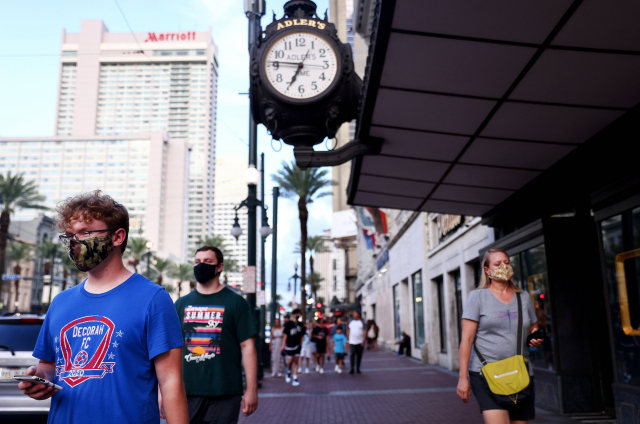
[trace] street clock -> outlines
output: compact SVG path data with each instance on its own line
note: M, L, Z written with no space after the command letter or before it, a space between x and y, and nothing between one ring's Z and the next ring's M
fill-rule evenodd
M313 146L322 142L326 137L333 138L341 124L356 118L363 82L354 70L351 46L339 40L335 26L327 20L326 13L323 19L317 16L315 3L308 0L290 0L284 6L284 15L280 20L273 16L273 22L269 24L251 52L250 74L251 78L250 93L252 115L256 122L264 125L273 138L294 146L296 157L304 152L313 154Z

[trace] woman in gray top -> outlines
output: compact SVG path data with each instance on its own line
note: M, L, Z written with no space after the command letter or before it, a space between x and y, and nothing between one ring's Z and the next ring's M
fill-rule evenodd
M518 323L518 307L515 293L521 291L512 280L513 273L508 256L502 249L489 249L483 257L483 272L480 286L468 295L462 317L462 334L459 351L460 365L460 376L456 394L467 404L472 391L478 402L486 424L524 424L535 418L534 382L532 376L530 385L532 394L523 401L505 408L495 403L483 381L480 373L482 365L473 351L473 341L488 362L495 362L515 355ZM537 330L537 319L532 303L527 296L521 296L524 328L530 333ZM530 346L536 347L542 344L543 339L531 340ZM524 349L523 355L528 358L528 349Z

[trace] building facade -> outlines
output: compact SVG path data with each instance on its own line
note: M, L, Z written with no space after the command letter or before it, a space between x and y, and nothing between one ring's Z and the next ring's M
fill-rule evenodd
M225 249L236 262L239 268L239 272L227 272L227 284L233 287L242 288L242 268L247 265L247 256L248 252L247 241L247 230L248 220L246 208L240 209L237 214L240 226L243 230L242 234L237 240L230 233L236 214L234 209L247 197L247 186L245 180L245 174L248 167L248 156L231 156L215 157L217 177L215 183L215 190L216 195L213 208L215 219L212 233L224 237Z
M56 204L65 199L87 191L101 190L127 207L130 218L130 237L145 237L153 243L153 248L158 254L179 262L186 260L187 246L187 215L190 148L186 140L169 138L165 133L157 131L138 135L116 136L88 136L84 137L68 136L16 138L0 138L0 149L4 152L0 157L0 173L24 174L25 180L36 182L40 194L46 197L44 205L54 209ZM39 213L33 210L18 210L15 219L31 219Z
M490 227L495 241L479 249L478 258L491 246L507 250L515 271L514 280L532 297L539 325L546 331L545 343L531 353L536 373L536 406L564 414L609 414L621 424L637 423L640 401L640 300L638 279L640 179L633 141L640 137L640 88L636 77L640 64L635 58L640 48L636 34L637 3L564 2L533 3L491 2L479 6L472 2L389 2L358 0L364 8L362 25L355 25L371 42L357 135L363 141L372 136L383 138L381 154L355 158L348 192L349 204L481 217L481 224ZM444 330L456 333L455 267L448 267L445 254L440 268L429 263L429 278L443 278ZM461 297L471 281L461 273L470 267L463 243L451 254L459 255ZM444 244L427 262L454 246ZM438 352L439 358L454 364L456 358Z
M214 165L216 130L215 121L218 78L217 46L213 43L210 32L190 32L110 33L101 20L82 20L80 33L62 32L59 90L56 114L55 136L91 137L96 136L119 136L151 131L166 131L171 138L186 140L192 147L193 153L189 171L188 241L191 248L199 238L213 233Z

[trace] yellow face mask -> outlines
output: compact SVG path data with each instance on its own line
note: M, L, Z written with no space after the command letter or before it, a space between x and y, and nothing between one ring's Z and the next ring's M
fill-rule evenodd
M513 277L514 273L513 268L508 264L504 263L497 268L491 271L490 278L493 280L500 282L508 282Z

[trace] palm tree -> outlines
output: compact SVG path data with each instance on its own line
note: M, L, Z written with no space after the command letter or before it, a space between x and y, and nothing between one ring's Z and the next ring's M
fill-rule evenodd
M234 258L229 257L224 260L224 284L227 285L228 283L228 274L229 272L233 273L240 272L239 262L238 260Z
M155 260L154 267L157 272L157 284L162 286L164 274L170 271L173 266L173 262L169 259L156 258Z
M181 283L184 281L191 281L195 280L193 272L193 267L188 264L175 264L170 273L171 277L179 280L178 285L178 297L182 296L181 295Z
M64 256L68 256L62 245L53 241L53 239L44 239L36 245L36 254L44 263L44 275L49 275L51 278L50 282L49 299L51 301L54 282L54 269L56 258L64 258ZM50 301L48 303L50 306Z
M301 304L305 306L306 296L305 286L306 270L306 264L305 255L307 248L307 223L309 215L307 205L311 203L316 199L331 195L331 191L321 191L332 186L333 182L326 178L329 171L325 169L313 168L309 168L303 171L293 161L289 163L283 161L282 168L277 173L272 175L272 179L280 186L282 197L292 199L298 198L298 206L301 234L300 243L301 265ZM305 321L306 315L303 307L303 322Z
M38 189L34 181L25 181L22 174L12 176L10 170L6 176L0 173L0 198L2 201L3 208L0 214L0 275L5 273L6 269L5 259L8 236L8 231L10 223L10 218L17 208L28 209L39 209L46 210L48 208L42 204L46 198L38 193ZM3 286L3 291L7 289Z
M22 270L20 264L22 262L33 260L33 246L29 244L15 241L7 245L7 257L16 263L13 270L15 274L20 275ZM15 298L14 303L16 306L16 311L18 310L19 294L19 287L20 279L15 280Z
M137 267L140 263L143 255L148 249L147 246L148 240L142 237L133 237L128 240L127 245L127 250L128 264L133 266L135 272L138 272Z
M320 253L329 252L330 250L326 247L325 240L322 236L318 235L309 237L308 236L307 245L307 250L309 253L309 258L310 272L308 276L311 288L312 288L313 297L316 298L317 290L319 287L319 281L315 281L316 276L320 275L314 271L314 253ZM300 253L300 246L297 242L297 249L294 253Z

